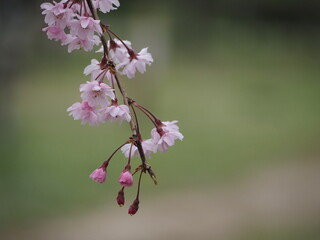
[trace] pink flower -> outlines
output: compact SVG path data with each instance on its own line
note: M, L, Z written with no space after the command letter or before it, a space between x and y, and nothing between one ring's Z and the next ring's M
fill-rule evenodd
M53 39L57 41L59 40L63 43L62 44L68 39L67 35L62 28L58 26L53 25L42 29L44 30L42 31L46 31L47 33L48 38L51 40Z
M91 64L87 66L84 70L84 74L87 75L91 74L91 80L94 81L94 80L99 81L103 81L106 76L112 86L111 78L112 80L112 75L108 69L102 69L101 64L100 62L95 59L91 59Z
M68 51L69 53L73 51L74 50L82 49L85 51L90 51L92 50L94 45L99 45L101 41L100 40L98 36L94 35L93 34L92 38L82 39L76 36L77 37L70 35L72 34L68 34L68 40L64 43L67 44L68 44Z
M141 73L144 73L146 70L146 64L150 65L153 61L151 54L147 52L148 48L143 48L139 53L135 53L131 50L129 53L130 57L126 59L127 60L121 63L117 66L117 69L121 69L119 68L124 67L121 73L125 75L129 78L133 78L134 77L137 70Z
M157 145L158 150L161 152L165 152L169 147L169 146L173 146L176 139L182 140L183 139L183 135L179 132L179 127L174 123L177 123L177 121L174 121L170 122L162 122L162 125L157 129L155 128L151 130L152 139L154 144Z
M70 32L73 36L77 36L81 39L92 39L94 32L96 32L100 34L102 34L102 30L100 24L100 20L94 20L92 17L88 16L81 16L80 15L79 20L74 20L69 23L70 31Z
M150 157L151 152L156 153L157 149L157 145L155 145L152 139L147 139L149 140L142 140L141 144L145 155L146 157ZM129 156L131 145L132 145L131 153L131 157L135 156L133 155L140 156L139 152L137 147L131 144L125 144L121 149L122 153L124 154L126 158L129 158Z
M169 131L179 131L179 127L175 124L179 122L176 120L170 122L169 121L163 122L162 121L162 125L161 127L166 130Z
M139 207L139 200L137 199L135 199L133 203L129 208L128 210L128 214L133 215L138 211Z
M78 16L79 19L75 19L69 22L70 34L69 41L68 39L67 44L69 44L68 49L69 52L73 51L73 50L82 48L86 51L91 51L94 45L99 45L100 41L98 36L94 35L95 32L102 34L102 30L100 24L100 20L94 20L92 17L88 16Z
M152 139L148 139L146 140L142 140L142 142L141 142L144 153L146 157L150 157L151 152L156 153L157 151L157 147L154 143ZM138 157L139 156L139 152L137 152Z
M81 98L86 101L92 106L96 106L94 107L100 106L104 107L110 104L110 102L108 98L115 99L114 90L106 84L104 83L100 83L97 81L90 81L92 82L88 82L85 84L81 84L80 86Z
M125 144L121 149L122 153L124 154L126 158L129 158L130 150L131 147L131 158L137 153L135 152L139 152L138 151L137 147L130 143L129 144Z
M112 121L110 122L120 121L121 124L123 121L124 120L128 122L131 120L130 110L129 110L128 106L124 105L118 105L117 103L113 103L112 105L102 110L101 115L101 121Z
M99 8L101 12L106 13L116 9L120 6L119 0L94 0L93 2L96 8Z
M101 72L100 62L98 60L94 59L92 59L91 62L91 64L87 66L84 70L84 74L87 75L91 74L92 76L92 80L97 80L95 79Z
M124 44L118 39L111 39L113 40L109 40L107 44L108 46L110 56L112 60L116 66L117 69L122 67L124 66L120 66L118 67L117 65L122 63L125 64L127 63L130 57L128 53L128 49L123 45L125 44L128 48L131 48L131 42L123 39ZM95 51L98 52L102 53L104 52L103 45L99 50Z
M49 26L56 25L62 28L64 28L68 25L71 20L75 15L73 9L67 8L65 8L64 3L67 1L65 0L58 3L55 2L51 3L43 3L39 6L45 10L41 13L47 16L45 16L45 21Z
M87 123L90 125L97 125L99 124L97 112L95 108L96 107L91 107L88 102L89 101L84 101L81 103L77 102L67 109L68 112L70 112L69 114L71 117L72 115L75 120L82 120L82 124L86 124Z
M121 186L125 187L129 187L133 185L133 177L129 170L125 169L120 175L119 180L118 180L121 185Z
M129 48L131 48L131 42L126 40L123 40L123 44L120 40L115 39L113 40L109 40L108 42L108 46L110 50L110 55L116 65L119 64L123 63L127 61L128 61L129 57L128 51L124 44Z
M106 169L104 167L100 167L100 168L95 169L90 175L89 177L94 181L100 183L104 183L106 179Z

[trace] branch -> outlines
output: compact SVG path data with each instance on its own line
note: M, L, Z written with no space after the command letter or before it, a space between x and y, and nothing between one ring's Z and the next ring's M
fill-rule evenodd
M130 110L130 107L128 103L128 97L124 87L115 72L114 76L117 82L121 95L122 95L124 104L128 106ZM94 19L96 20L100 20L96 10L93 6L92 0L86 0L91 12ZM105 51L103 52L108 53L107 42L105 38L102 33L102 35L100 35L100 38ZM132 133L133 136L136 136L137 132L136 131L135 125L132 118L129 123ZM104 29L104 25L100 23L102 27L102 29Z

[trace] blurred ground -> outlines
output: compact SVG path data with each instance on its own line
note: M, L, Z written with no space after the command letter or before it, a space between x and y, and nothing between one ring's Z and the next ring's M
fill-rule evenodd
M316 230L320 222L320 190L319 186L320 180L320 161L309 160L306 163L256 169L246 178L235 184L221 187L215 186L188 190L184 192L180 190L154 198L150 197L146 200L142 200L141 207L136 216L132 217L126 214L127 208L118 209L115 205L108 207L100 207L91 212L61 219L51 220L10 231L0 237L7 240L62 240L66 239L71 240L105 239L112 240L138 239L142 240L146 239L184 239L188 240L201 239L229 239L299 239L303 236L307 239L319 239L320 235Z

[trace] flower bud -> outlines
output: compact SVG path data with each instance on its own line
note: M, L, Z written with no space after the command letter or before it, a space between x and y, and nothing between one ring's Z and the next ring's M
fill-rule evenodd
M123 206L125 202L124 193L124 188L122 188L122 189L118 191L117 202L120 207L121 207Z
M137 199L135 199L131 206L130 206L128 210L128 214L133 215L138 211L139 207L139 200Z
M98 168L92 172L90 176L89 177L94 181L100 183L104 183L106 179L106 169L104 167L100 167Z
M124 187L129 187L133 185L133 177L129 170L125 169L120 175L119 179L119 183Z

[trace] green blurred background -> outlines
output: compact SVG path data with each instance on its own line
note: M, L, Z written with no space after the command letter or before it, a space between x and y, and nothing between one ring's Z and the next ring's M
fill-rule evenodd
M140 0L122 1L119 9L101 18L122 37L131 41L135 50L148 46L155 61L145 74L139 74L132 80L122 78L129 95L165 121L177 120L185 139L179 142L166 153L153 155L149 162L158 176L159 184L156 188L148 177L143 178L141 203L138 215L134 217L126 216L127 208L133 199L135 189L127 189L127 206L118 210L115 200L119 186L116 180L126 161L121 154L117 154L109 166L106 185L96 184L88 178L89 174L130 135L129 126L109 123L99 127L84 126L67 115L66 109L79 99L78 85L88 80L82 73L92 58L100 58L99 54L78 51L68 55L66 48L48 39L41 29L45 27L39 6L41 1L12 0L1 3L1 100L0 223L0 239L90 239L115 239L166 239L320 239L319 145L320 135L320 5L319 1L256 0L182 1L175 0L151 1ZM144 136L148 137L152 125L139 114Z

